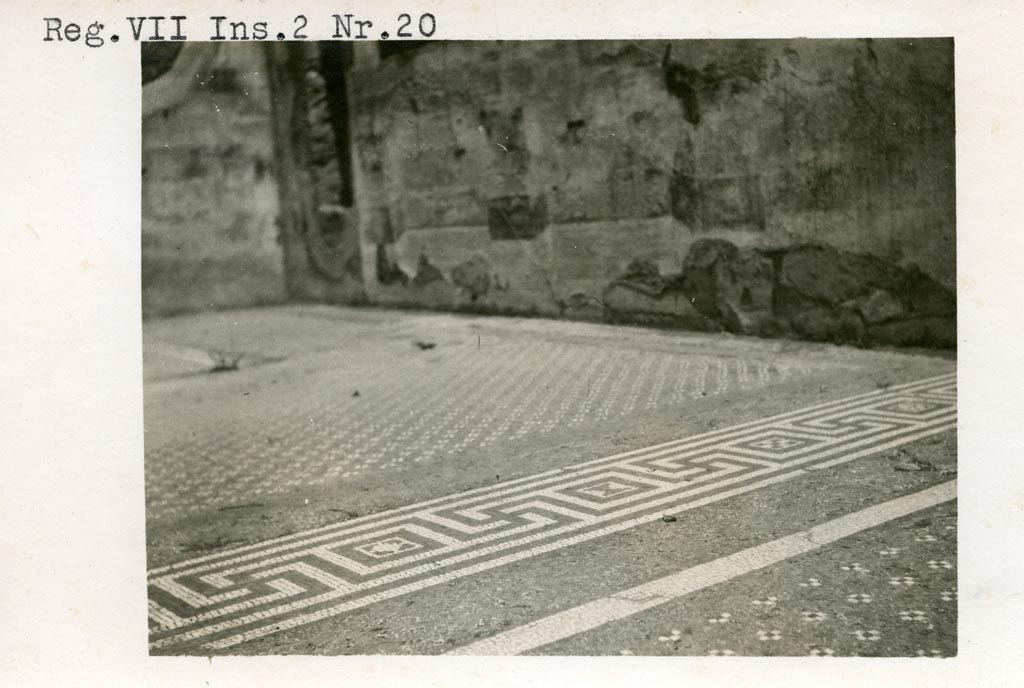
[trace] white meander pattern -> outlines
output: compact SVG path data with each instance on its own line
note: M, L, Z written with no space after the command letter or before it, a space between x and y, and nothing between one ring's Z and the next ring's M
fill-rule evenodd
M353 609L653 521L669 511L687 510L801 475L806 468L838 464L948 430L956 421L956 374L951 374L608 457L516 480L154 569L148 573L152 650L191 642L218 649L337 615ZM853 592L848 602L859 605L872 603L870 595ZM937 570L952 567L948 561L934 560L928 564ZM776 629L768 629L764 642L776 641ZM900 550L888 547L879 556L894 556ZM878 640L869 629L862 640Z

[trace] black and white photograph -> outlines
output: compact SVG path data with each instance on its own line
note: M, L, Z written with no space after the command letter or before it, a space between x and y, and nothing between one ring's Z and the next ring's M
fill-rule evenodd
M141 45L141 258L149 647L151 654L244 655L616 655L949 657L957 655L957 378L954 39L916 38L651 40L146 42Z
M1014 468L1019 445L1024 235L1024 8L1011 0L679 0L503 3L492 0L249 0L12 0L0 26L6 93L0 100L0 430L0 685L175 688L489 688L550 687L1011 688L1024 667L1018 643L1024 604L1024 474Z

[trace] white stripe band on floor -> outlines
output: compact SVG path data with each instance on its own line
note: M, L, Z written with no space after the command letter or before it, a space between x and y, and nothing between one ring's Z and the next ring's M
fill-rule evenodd
M691 593L813 550L856 533L956 498L956 479L925 490L864 509L794 534L705 563L535 621L451 651L448 655L513 655L520 654L657 606Z

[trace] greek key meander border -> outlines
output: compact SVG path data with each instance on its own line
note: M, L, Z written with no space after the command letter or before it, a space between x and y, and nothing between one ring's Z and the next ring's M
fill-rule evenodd
M220 649L380 601L632 527L657 518L668 510L678 513L935 434L956 426L956 372L813 406L716 431L610 456L263 542L152 569L148 575L150 587L151 650L211 636L204 647ZM630 489L602 503L592 483L613 484ZM352 551L380 562L354 560ZM165 604L195 613L175 614ZM253 600L251 588L267 590ZM344 555L332 551L349 546ZM386 547L378 556L374 547Z

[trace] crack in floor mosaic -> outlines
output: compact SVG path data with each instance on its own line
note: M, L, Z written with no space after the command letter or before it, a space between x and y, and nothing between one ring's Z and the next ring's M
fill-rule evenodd
M148 574L151 650L196 642L209 649L223 649L273 633L322 620L361 607L640 525L674 513L708 504L953 429L956 422L956 377L954 373L811 407L728 428L607 457L316 529L152 569Z

